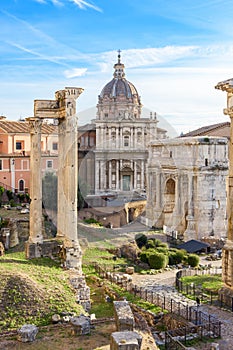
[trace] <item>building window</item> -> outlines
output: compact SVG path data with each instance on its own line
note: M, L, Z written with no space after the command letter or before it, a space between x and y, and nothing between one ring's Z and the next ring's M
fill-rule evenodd
M129 145L129 137L128 136L124 136L124 147L128 147Z
M108 118L108 113L105 113L104 116L106 118Z
M46 168L48 169L52 169L53 167L53 161L51 160L47 160L46 163Z
M24 142L22 141L16 141L16 150L23 150L24 146Z
M0 159L0 170L3 170L3 161L4 160Z
M24 185L24 180L22 179L20 180L19 181L19 190L20 192L24 191L25 186Z
M58 150L58 143L57 142L53 142L52 145L52 149L54 150Z
M27 160L21 160L21 170L29 170L29 161Z

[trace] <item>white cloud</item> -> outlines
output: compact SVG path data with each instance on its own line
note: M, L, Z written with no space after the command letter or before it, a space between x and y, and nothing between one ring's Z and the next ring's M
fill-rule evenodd
M66 78L72 78L82 76L84 76L87 70L87 68L72 68L74 69L66 70L65 69L64 74Z
M80 9L84 9L88 7L93 9L99 12L102 12L102 8L101 10L99 7L84 0L69 0L72 2L77 5Z
M89 8L96 10L94 11L102 12L102 9L97 6L96 5L91 3L84 0L68 0L68 1L73 3L79 7L80 9L84 9ZM50 1L51 2L56 6L60 6L65 4L63 3L67 0L64 1L60 0L33 0L35 1L42 4L46 4Z
M211 46L167 46L158 48L130 49L122 51L121 60L125 65L126 69L133 68L143 68L144 74L146 70L155 69L157 70L163 67L174 67L170 69L177 69L178 66L186 69L192 67L196 68L201 67L204 69L208 69L211 67L218 67L222 69L226 64L230 66L232 65L233 53L233 46L227 45L228 46L220 45L215 45ZM117 51L110 51L108 52L104 52L99 55L91 55L93 62L98 65L103 73L112 71L113 64L117 62Z

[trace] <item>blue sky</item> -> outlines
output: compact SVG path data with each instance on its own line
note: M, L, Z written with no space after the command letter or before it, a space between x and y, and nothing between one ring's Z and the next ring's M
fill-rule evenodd
M81 111L96 106L98 95L105 84L112 79L113 67L117 60L117 50L121 49L122 60L126 68L126 78L135 85L141 97L144 106L164 117L179 133L188 131L206 125L229 120L222 111L226 104L226 94L213 88L220 81L233 77L233 41L232 22L233 4L232 0L142 0L20 0L1 0L0 9L0 113L13 120L33 115L33 99L53 99L55 91L62 89L66 86L75 86L85 88L77 103L77 110ZM80 120L80 125L91 120Z

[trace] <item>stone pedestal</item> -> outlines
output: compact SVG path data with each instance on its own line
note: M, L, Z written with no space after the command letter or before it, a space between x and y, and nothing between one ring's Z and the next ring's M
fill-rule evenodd
M27 258L30 259L43 257L58 258L59 258L61 248L61 244L60 242L55 240L50 240L52 241L45 241L41 243L34 243L26 242L25 246L25 250Z
M142 341L142 337L136 332L130 331L127 331L123 332L116 332L112 333L111 338L110 346L110 350L139 350L141 349Z

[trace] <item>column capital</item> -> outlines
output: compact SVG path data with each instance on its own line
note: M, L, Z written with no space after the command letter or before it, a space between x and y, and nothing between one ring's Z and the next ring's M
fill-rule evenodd
M25 119L28 121L30 133L33 134L41 133L42 119L34 117L29 118Z

